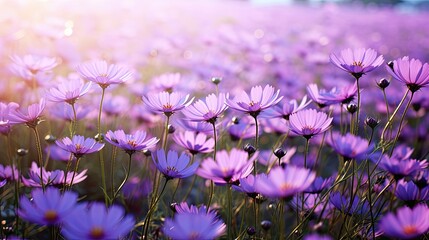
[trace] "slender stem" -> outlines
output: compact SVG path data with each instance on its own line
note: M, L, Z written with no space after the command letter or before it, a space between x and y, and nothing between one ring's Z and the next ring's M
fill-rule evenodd
M368 183L368 198L370 210L371 224L372 232L372 236L374 240L375 238L375 223L372 205L372 188L371 183L370 166L369 161L368 159L366 163L367 165Z
M257 115L254 116L255 124L255 146L253 146L257 149L258 149L259 139L259 123L258 125ZM253 162L253 168L254 166L253 171L254 175L258 174L257 173L257 160L256 158Z
M357 106L356 121L356 125L354 130L352 128L351 131L354 131L354 132L357 136L359 132L359 118L361 107L361 102L360 89L359 78L361 77L356 77L357 93Z
M97 132L99 135L100 140L101 138L101 123L102 109L105 93L105 88L102 87L102 94L100 102L99 109L97 125Z
M182 202L186 200L191 192L195 183L197 176L198 175L194 175L190 186L182 200Z
M371 133L370 138L368 142L368 145L370 145L373 139L374 133L374 128L371 128Z
M307 168L307 157L309 149L309 138L306 138L306 142L304 154L304 168Z
M81 158L79 157L77 157L75 168L73 173L71 181L69 185L69 188L71 188L73 184L75 176L78 170L78 168L80 161Z
M36 126L32 128L35 134L35 138L37 151L38 155L38 163L40 167L40 179L43 191L45 190L45 185L43 181L43 170L44 166L42 154L42 150L41 145L39 133L37 127L38 126Z
M259 216L258 212L256 200L256 196L254 199L253 197L253 202L254 218L254 227L257 234L258 232L258 214Z
M402 105L404 102L410 90L408 88L404 95L399 104L394 111L390 117L388 121L384 127L382 132L380 142L383 143L384 143L384 137L386 132L388 128L392 123L394 118Z
M390 116L389 110L389 106L386 93L385 90L386 89L381 90L383 91L383 95L386 107L387 119L388 122L389 120L389 114Z
M179 187L180 183L181 183L181 179L179 178L174 191L171 199L171 202L174 202L175 196Z
M280 199L279 202L279 227L278 225L279 229L278 230L280 235L279 239L284 239L284 204L285 200L284 199Z
M115 192L111 201L113 203L117 196L119 192L120 192L127 181L129 177L130 173L132 159L132 155L133 154L129 153L128 165L124 180L122 182L118 188Z
M111 186L112 202L113 202L115 194L115 175L116 161L117 151L117 147L115 146L114 145L112 151L111 166L111 170L110 168L111 177L110 175L111 181Z
M397 141L400 135L402 129L402 125L406 114L407 113L413 98L414 94L414 92L411 92L411 96L402 115L399 126L398 130L393 143L391 148L390 157L393 153L393 151L395 147Z
M98 156L100 163L101 176L102 186L104 194L104 198L106 206L108 205L108 201L107 188L105 172L105 165L104 161L103 150L102 150L98 152ZM101 132L101 123L102 109L105 93L105 87L102 87L102 94L100 102L99 109L97 124L98 141L102 141Z
M163 148L166 153L167 144L168 132L168 127L170 119L170 116L168 115L166 115L166 120L163 132L163 137L162 148L162 150Z
M217 143L217 139L216 126L214 122L212 123L213 129L214 146L213 159L215 161L216 161ZM213 198L214 190L214 184L212 180L210 182L210 190L209 197L207 205L207 213L210 206Z
M73 118L71 122L70 135L70 137L73 137L75 135L76 129L77 119L77 115L75 107L75 104L74 103L72 104L71 105L73 113Z
M67 182L68 172L71 166L71 165L73 158L73 154L70 153L70 156L68 161L67 162L67 163L64 176L63 191L67 190Z
M227 235L228 239L233 239L232 234L232 195L231 184L227 184L227 202L228 200L227 207Z
M144 238L142 239L148 239L148 233L149 227L151 220L152 213L154 212L159 201L163 195L164 192L167 184L169 180L167 179L165 179L165 182L160 193L151 206L146 217L144 225L145 227L144 234Z

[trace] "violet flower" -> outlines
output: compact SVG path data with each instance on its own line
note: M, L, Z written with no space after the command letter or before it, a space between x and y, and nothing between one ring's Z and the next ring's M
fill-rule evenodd
M425 87L429 84L429 64L427 63L422 64L420 60L414 58L410 60L408 56L403 57L393 61L393 66L389 64L386 68L389 73L395 78L406 85L409 89L413 93L420 89L420 88Z
M64 81L60 83L57 87L51 88L48 92L48 97L47 95L48 100L55 102L65 102L71 105L75 103L78 98L86 94L90 90L91 86L91 82L87 83L83 83L80 79L73 78L71 79L64 79Z
M148 107L148 108L154 112L160 113L164 113L166 116L170 116L174 113L183 109L191 104L193 100L193 98L188 101L189 97L189 94L184 96L180 93L175 92L171 93L165 92L161 92L159 93L151 93L147 94L147 97L143 96L142 98L144 102Z
M289 120L289 116L292 114L302 110L306 107L312 102L311 100L307 101L307 95L305 95L302 99L300 104L298 106L298 104L297 100L293 99L287 102L283 103L282 107L278 106L274 106L273 108L267 110L264 114L264 116L278 118L283 118L287 120Z
M47 186L49 185L57 187L62 187L65 185L69 186L77 184L83 181L87 178L87 169L80 172L74 172L70 171L66 173L61 170L47 171L44 167L40 167L33 161L28 173L29 178L22 177L22 181L24 186L31 187L42 187L42 185ZM43 180L40 175L42 172Z
M343 136L338 132L334 132L327 142L337 153L343 157L345 161L354 159L360 161L368 158L369 154L373 151L373 145L369 145L368 140L359 137L349 133Z
M0 166L0 181L1 181L5 180L9 182L9 181L13 181L19 178L20 175L18 170L14 165L13 167L5 165L4 167L1 163Z
M184 131L186 132L181 132L173 135L173 139L175 143L185 148L186 149L193 155L200 153L208 153L213 151L214 149L214 139L212 138L207 138L207 135L203 133L196 133L192 131Z
M329 117L326 113L317 111L313 109L308 109L297 112L291 115L289 121L290 125L290 129L295 133L309 139L315 135L322 133L326 131L330 128L333 118Z
M211 94L206 97L205 102L201 100L198 100L193 104L184 109L183 113L187 120L194 121L204 121L215 125L217 118L229 107L225 103L229 96L230 95L221 93L217 97L215 94Z
M19 106L18 104L13 102L9 103L5 104L7 103L0 102L0 133L4 135L8 135L12 129L12 124L9 119L10 117L10 112L13 110L15 110L20 107Z
M176 178L186 178L194 174L198 167L199 163L195 162L188 166L190 162L190 158L187 154L183 153L179 157L177 152L170 150L166 156L164 149L156 150L156 154L152 152L152 157L153 161L157 168L164 176L168 180Z
M30 222L35 223L41 225L46 225L50 226L62 223L66 219L70 217L68 216L76 210L76 206L78 195L75 193L67 191L62 194L58 188L49 187L44 190L40 188L33 189L31 193L32 201L30 201L27 197L23 196L20 199L20 206L18 210L18 215L22 218Z
M41 73L46 73L51 72L51 70L59 64L58 59L54 58L34 55L29 55L19 56L15 55L10 57L13 62L13 65L11 65L11 71L23 78L27 80L31 80L37 75Z
M78 135L74 135L71 139L67 137L66 137L61 140L56 140L55 143L61 148L73 154L76 158L80 158L85 155L88 154L100 151L104 146L106 144L97 142L95 139L90 138L86 138L83 136Z
M82 64L78 65L76 69L79 74L86 80L93 82L99 85L103 89L104 89L113 84L118 84L123 83L129 80L133 77L133 72L129 70L123 66L113 64L109 64L105 61L93 61Z
M111 144L123 150L127 153L131 155L138 151L141 151L155 147L156 143L160 140L155 137L149 139L145 131L138 130L133 134L127 134L122 130L117 130L113 132L109 130L105 136L105 140Z
M429 200L429 187L427 186L423 188L420 189L413 181L408 181L408 182L402 179L397 182L397 184L395 190L395 196L399 199L406 202L407 205L412 206L413 206L418 203L423 201L425 202Z
M44 111L46 104L45 99L42 98L39 103L36 103L31 105L27 107L27 111L22 111L16 108L11 109L9 113L9 122L12 124L25 124L29 127L31 128L35 128L41 121L40 117L41 117L43 111Z
M379 162L379 167L389 172L390 173L398 180L405 177L411 177L418 173L419 171L423 170L428 167L428 163L425 159L420 161L415 159L398 159L394 157L389 157L385 155L384 154Z
M377 52L372 49L367 49L361 48L359 49L348 49L342 50L339 56L333 53L330 55L330 59L333 64L339 68L347 72L351 73L354 77L358 79L363 75L375 69L384 63L384 59L382 55L378 56Z

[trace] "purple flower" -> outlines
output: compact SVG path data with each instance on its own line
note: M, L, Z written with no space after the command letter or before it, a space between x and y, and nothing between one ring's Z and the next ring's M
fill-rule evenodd
M174 122L178 125L186 130L191 131L197 132L197 133L201 132L207 134L205 135L209 135L213 134L213 125L206 122L195 122L186 120L182 118L179 119L176 119Z
M99 240L118 239L122 238L130 232L134 226L135 221L131 215L125 215L124 211L120 206L113 205L108 208L102 203L93 203L88 206L81 205L71 213L69 215L64 221L63 227L61 232L67 239L95 239Z
M207 138L207 135L203 133L197 133L190 131L184 131L186 132L181 132L173 135L173 139L175 143L187 149L191 154L206 153L212 152L214 149L214 139L212 138Z
M313 109L307 109L298 112L291 115L289 121L290 125L290 129L295 133L309 139L313 136L322 133L326 131L330 128L333 118L329 117L326 113L322 112L318 112Z
M11 109L9 113L9 122L12 124L19 124L23 123L27 125L28 127L33 128L37 126L41 121L40 117L44 109L46 104L45 99L42 98L39 103L36 103L31 105L27 107L27 111L21 111L16 108Z
M1 163L0 166L0 181L6 180L9 181L13 181L17 179L20 175L16 167L14 165L13 167L9 166L3 166Z
M51 115L59 119L69 121L73 121L74 119L74 114L73 109L71 105L66 103L61 103L55 105L49 109ZM75 106L76 116L76 120L81 120L85 118L93 109L90 106L82 104L76 104L75 102L74 108Z
M256 184L255 189L261 194L267 197L278 198L288 198L293 196L294 194L302 192L308 188L312 184L316 177L316 174L308 169L297 167L292 165L288 165L284 168L280 167L276 167L271 170L268 175L263 174L259 175L256 180Z
M238 123L234 124L231 125L228 129L228 133L229 133L232 140L234 141L242 139L242 140L247 139L249 139L255 137L256 133L256 128L255 123L251 118L247 116L240 119ZM261 129L258 129L259 134L261 131Z
M334 88L330 91L328 92L320 93L320 98L326 105L341 104L349 104L350 102L354 100L357 95L357 86L356 81L354 84L350 85L340 88Z
M61 148L71 153L73 153L76 158L80 158L84 155L99 151L104 147L104 143L100 143L98 142L94 139L90 138L86 138L83 136L78 135L74 135L71 139L67 137L62 139L63 140L56 140L55 143Z
M298 104L297 100L293 99L288 102L284 102L282 107L276 106L270 109L265 112L264 116L278 118L283 118L287 120L289 120L289 116L292 114L302 110L306 107L311 103L311 100L307 102L307 96L305 95L302 99L300 104L298 106Z
M207 212L203 211L196 212L187 212L177 213L174 215L174 219L167 218L162 229L165 235L174 240L189 239L215 239L219 237L224 234L227 226L225 224L216 214L217 213L211 211Z
M312 101L314 102L321 108L328 106L328 102L322 96L326 94L326 90L323 89L319 91L317 84L309 84L307 87L307 92L309 95Z
M147 137L147 132L139 130L132 134L127 134L122 130L117 130L113 132L109 130L105 136L105 140L111 144L117 147L123 149L127 153L131 155L132 154L138 151L142 151L146 149L153 148L159 140L156 137L150 138Z
M179 73L166 73L155 77L151 79L151 85L155 90L162 91L173 92L174 88L180 83L181 79L181 74Z
M190 158L187 154L183 153L179 157L177 152L170 150L166 156L164 149L156 150L156 156L153 152L152 157L153 161L158 169L163 174L166 179L182 178L186 178L194 174L198 167L199 163L195 162L188 166L190 162Z
M164 113L166 116L170 116L174 113L183 109L191 104L194 98L188 101L189 95L184 96L180 93L175 92L171 93L165 92L161 92L159 93L149 93L146 98L144 95L142 98L145 104L147 104L148 108L154 112L160 113Z
M266 85L263 90L261 86L256 86L251 88L250 97L244 90L232 100L226 98L226 102L228 106L236 110L247 113L254 117L258 116L261 112L275 105L280 102L283 97L279 95L280 90L275 91L273 87L269 85Z
M396 179L400 179L404 177L410 176L414 176L416 174L420 171L428 167L428 164L426 160L418 161L420 160L410 159L398 159L394 157L389 157L385 155L383 155L379 163L379 167L391 173Z
M49 72L59 64L58 59L54 58L47 57L34 55L26 55L21 57L16 55L10 57L14 64L11 67L12 72L16 73L16 74L25 79L30 80L40 73L45 73Z
M340 155L347 161L353 159L358 160L362 160L366 159L373 149L373 145L369 145L368 140L359 137L349 133L343 136L338 131L332 134L331 138L328 139L327 143Z
M225 150L217 152L216 162L213 158L208 158L204 160L197 172L198 175L204 178L209 179L216 183L225 184L232 184L241 178L245 178L252 172L253 168L253 162L257 155L258 154L253 155L251 159L248 159L248 153L244 151L233 148L229 153Z
M44 190L40 189L42 188L33 189L31 193L32 201L30 201L27 197L23 196L20 199L20 207L18 210L18 215L22 218L30 222L42 225L52 225L59 224L69 217L69 214L75 212L78 195L75 193L67 191L62 194L58 188L49 187Z
M71 153L65 150L54 144L50 145L48 145L45 149L45 153L49 153L50 159L56 160L59 161L69 161ZM72 161L73 160L76 158L72 157Z
M397 210L395 214L393 213L389 213L381 218L379 225L380 229L384 231L384 234L388 236L393 238L406 239L413 239L421 235L426 233L429 229L429 218L427 217L429 214L429 210L426 204L421 204L411 209L407 207L402 207Z
M109 64L105 61L94 61L78 65L76 69L79 74L86 80L93 82L97 84L104 89L113 84L118 84L123 83L128 80L132 78L133 74L132 72L123 66L113 64Z
M327 235L320 235L316 234L312 233L314 234L308 234L304 236L303 240L332 240L333 238L331 236Z
M353 49L355 50L348 49L342 50L339 56L333 53L330 56L331 62L339 68L345 71L350 73L357 78L359 78L364 74L373 70L383 64L384 60L382 55L378 56L377 52L372 49L366 49L362 48L360 49Z
M338 210L344 213L351 215L357 214L361 215L366 214L369 212L370 208L369 203L366 201L361 201L358 196L354 196L351 207L350 204L350 197L345 196L343 195L339 192L333 192L332 194L331 192L329 199L330 203L335 206Z
M428 201L429 199L429 187L425 187L421 189L419 189L417 185L412 181L410 181L406 182L406 181L402 179L397 182L397 184L395 190L395 194L397 198L401 200L406 202L409 206L413 206L417 203L423 201Z
M10 113L14 108L15 110L20 107L19 106L17 103L12 102L7 104L5 103L0 102L0 133L6 135L10 133L12 125L9 119L10 117Z
M85 84L79 79L74 78L70 79L64 79L57 87L49 89L48 96L47 95L48 100L55 102L65 102L71 105L75 103L78 98L86 94L90 90L91 86L91 82Z
M207 207L204 205L199 206L201 207L194 206L196 205L191 205L189 206L186 202L182 202L182 203L175 205L175 211L180 214L181 213L187 213L200 214L204 214L208 212L212 212L216 213L213 209L209 209L209 211L207 211Z
M411 59L407 56L393 61L393 66L389 65L386 67L388 72L395 78L406 85L410 90L410 91L414 92L418 90L423 87L427 86L429 83L429 64L427 63L422 64L421 60L415 59Z
M332 176L327 178L320 177L316 177L314 182L303 192L307 193L319 193L323 191L325 189L329 187L334 183L335 177L336 176Z
M206 101L198 100L192 105L188 106L183 112L187 120L194 121L204 121L212 124L216 123L217 118L225 111L228 107L225 102L229 95L221 93L217 97L215 94L211 94L206 97Z
M238 186L234 185L233 184L232 188L237 191L246 193L249 197L255 198L257 195L258 194L255 187L256 179L254 175L249 175L245 178L238 179L240 184Z
M41 168L33 161L30 169L28 175L29 175L29 179L22 177L22 181L25 186L30 187L42 187L41 180L43 181L43 185L50 185L59 187L63 187L65 184L70 186L72 184L76 184L81 182L87 178L87 171L86 169L79 173L71 172L67 172L67 176L64 175L66 174L63 170L46 171L44 167ZM43 180L40 175L42 171ZM74 179L73 177L74 174ZM73 178L73 183L72 181Z

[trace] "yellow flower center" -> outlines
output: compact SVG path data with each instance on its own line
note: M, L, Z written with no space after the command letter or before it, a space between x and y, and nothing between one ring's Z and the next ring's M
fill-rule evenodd
M362 67L363 65L364 64L360 61L356 62L355 60L352 65L357 66L358 66Z

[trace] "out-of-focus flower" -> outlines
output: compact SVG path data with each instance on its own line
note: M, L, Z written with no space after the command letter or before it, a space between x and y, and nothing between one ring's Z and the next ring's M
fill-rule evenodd
M408 56L403 57L393 61L393 66L389 65L386 67L388 72L395 78L407 86L411 92L415 92L421 88L426 87L429 83L429 64L427 63L422 64L420 60L414 58L410 60Z
M398 181L398 182L395 189L395 194L397 198L401 200L406 202L407 205L412 206L420 202L429 200L429 187L425 187L421 189L419 189L417 185L412 181L408 181L408 182L402 179Z
M233 100L227 99L226 100L227 105L232 108L239 111L243 112L248 113L253 117L257 116L263 111L275 105L280 102L283 96L279 96L280 89L275 92L274 87L266 85L263 90L261 86L256 86L251 88L250 96L243 90L239 95L235 96Z
M333 53L330 55L330 59L333 64L339 68L345 71L350 73L357 78L359 78L363 75L375 69L384 63L384 59L382 55L378 56L377 52L372 49L367 49L361 48L359 49L348 49L342 50L339 56Z
M290 129L295 133L309 139L313 136L322 133L326 131L330 128L333 118L329 117L326 113L317 111L313 109L308 109L297 112L291 115L289 121L290 125Z
M40 117L41 117L42 113L45 108L46 104L45 99L42 98L39 103L36 103L31 105L27 107L27 111L21 111L17 108L13 108L9 113L9 122L12 124L25 124L29 127L31 128L35 128L41 121Z
M124 211L121 207L114 205L107 208L103 203L93 203L88 206L81 205L71 213L69 215L64 221L61 232L67 239L95 239L99 240L118 239L128 234L132 229L135 222L132 216L126 215Z
M229 133L232 140L234 141L242 139L242 140L249 139L255 137L256 133L256 129L255 122L249 117L244 117L240 119L238 123L234 124L231 125L228 129L228 133ZM258 129L259 135L262 129Z
M5 135L9 134L11 130L12 124L9 119L10 117L10 112L14 109L20 108L18 104L13 102L9 103L5 104L7 103L0 102L0 133L4 134Z
M331 236L327 235L322 235L316 234L312 233L314 234L308 234L304 236L303 240L332 240L333 238Z
M183 110L183 114L184 114L186 119L192 121L204 121L212 124L216 124L217 119L228 107L225 102L229 95L221 93L217 97L214 93L207 96L205 102L201 100L198 100L193 104L189 106Z
M200 205L202 206L198 207L194 205L189 205L185 202L182 202L182 203L175 205L175 211L178 213L186 213L203 214L209 212L214 212L214 210L210 209L207 212L207 207L204 205Z
M216 212L210 211L202 211L194 212L179 212L174 215L174 219L166 218L163 228L163 233L173 240L190 239L209 239L207 240L215 239L219 237L224 234L227 226L225 224L216 214Z
M186 132L181 132L173 135L173 139L175 143L187 149L191 154L206 153L212 152L214 149L214 139L212 138L208 138L206 137L208 136L203 133L196 133L192 131L184 131Z
M294 194L302 192L308 188L312 184L316 177L315 173L308 169L297 167L292 165L288 165L284 168L277 166L270 171L268 175L263 174L259 175L256 180L256 184L255 189L261 194L267 197L278 198L288 198L293 196Z
M29 179L22 177L22 181L25 186L30 187L42 187L42 181L45 186L49 185L57 187L62 187L66 185L70 186L72 183L73 185L84 181L87 177L87 170L86 169L80 172L81 173L75 172L67 172L67 176L63 170L46 171L44 167L40 168L34 161L30 167L28 175ZM40 175L42 172L43 180Z
M97 84L104 89L113 84L118 84L123 83L129 80L133 77L133 72L123 66L113 64L109 64L105 61L93 61L78 65L76 69L79 74L86 80L93 82Z
M359 214L359 215L366 214L369 212L370 208L369 203L366 201L361 201L359 197L358 196L354 196L351 207L350 204L351 201L349 197L343 195L339 192L334 192L330 194L329 200L338 210L342 212L350 215Z
M298 104L297 100L293 99L288 102L284 102L282 106L283 107L277 106L273 106L275 107L268 109L265 113L264 111L264 116L278 118L283 118L287 120L289 120L289 116L292 114L302 110L306 107L311 103L311 100L307 101L307 96L305 95L302 99L300 104L298 106Z
M189 121L182 118L179 119L176 119L174 122L178 125L186 130L191 131L193 131L197 133L201 132L207 135L209 135L213 134L213 125L206 122L199 122Z
M100 151L104 146L106 144L97 142L95 139L90 138L86 138L83 136L78 135L74 135L71 139L67 137L66 137L61 140L56 140L55 143L61 148L71 153L73 153L76 158L79 158L87 154Z
M369 145L367 140L359 137L349 133L345 134L347 135L342 135L338 132L334 132L327 142L333 149L347 161L353 159L360 161L366 159L373 149L373 145Z
M53 116L62 120L71 121L75 120L74 119L74 114L73 109L71 105L66 103L58 103L60 104L55 104L53 107L49 108L49 113ZM76 121L82 120L83 119L88 116L89 113L94 109L89 106L84 104L79 104L75 103L74 108L75 106L76 116Z
M6 180L7 181L13 181L19 178L20 175L18 170L14 165L13 167L9 166L3 166L1 163L0 166L0 181Z
M11 66L11 71L17 75L27 80L32 80L37 76L41 74L49 73L55 67L59 64L58 59L54 58L34 55L29 55L19 56L15 55L10 57L13 62Z
M54 102L65 102L72 105L75 103L78 98L86 94L90 90L91 86L91 82L85 83L80 79L74 78L70 78L72 79L63 79L63 80L57 87L51 88L49 90L47 95L47 99Z
M78 195L72 192L66 191L62 194L58 188L49 187L44 190L40 188L33 189L31 193L32 201L30 201L27 197L23 196L20 199L20 207L18 210L18 215L22 218L30 222L35 223L42 225L50 225L50 226L62 223L76 208L77 201Z
M188 101L189 97L189 94L184 96L180 93L176 92L171 93L165 92L161 92L159 93L151 93L147 94L147 97L143 96L142 98L144 102L148 107L148 108L154 112L160 113L164 113L166 116L170 116L174 113L183 109L191 104L194 98Z
M103 112L111 116L117 116L123 113L124 113L128 112L130 107L128 98L119 95L117 96L112 96L108 94L106 94L103 105Z
M304 192L307 193L319 193L323 191L325 189L329 187L334 183L335 177L336 176L332 176L327 178L320 177L316 177L314 181Z
M389 157L385 155L383 155L379 163L379 167L387 171L393 175L396 179L400 179L404 177L410 176L411 177L418 173L420 171L428 167L428 164L426 160L421 160L421 161L413 159L400 159L393 157Z
M233 185L232 188L237 191L246 193L248 196L253 198L257 196L257 191L255 187L256 179L255 181L256 177L253 175L249 175L245 178L243 178L239 179L239 185Z
M145 131L138 130L133 134L127 134L122 130L117 130L113 132L109 130L105 136L105 140L111 144L124 150L127 154L132 154L138 151L144 151L142 150L153 148L159 140L155 137L149 139Z
M247 177L253 169L253 162L257 154L254 154L251 159L248 159L248 153L244 151L233 148L229 153L225 150L219 151L217 154L216 161L212 158L208 158L203 161L200 168L198 169L197 174L202 177L211 180L216 183L225 184L229 183L230 184L235 183L238 179Z
M174 88L180 83L181 79L181 74L179 73L164 73L166 74L158 75L151 79L151 85L155 90L162 91L173 92Z
M156 155L154 152L152 155L152 159L159 171L163 174L166 179L182 178L186 178L194 174L198 167L199 163L195 162L188 166L190 162L190 158L187 154L183 153L179 157L177 152L170 150L166 155L164 149L156 150Z
M429 229L429 220L427 217L429 213L429 210L426 204L420 204L413 208L403 207L399 208L395 213L389 213L381 218L379 225L379 227L384 233L386 235L393 238L406 239L413 239L417 237L426 233Z
M69 161L70 159L71 153L65 150L54 144L53 144L46 146L45 151L47 153L49 153L50 158L54 160L61 161ZM73 156L72 159L75 159Z
M324 101L326 105L339 104L348 104L352 101L354 100L357 95L357 86L356 81L354 84L350 85L340 88L334 88L330 91L323 94L320 94L320 99Z

